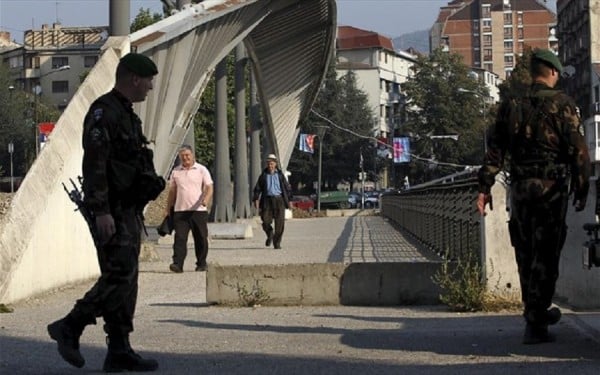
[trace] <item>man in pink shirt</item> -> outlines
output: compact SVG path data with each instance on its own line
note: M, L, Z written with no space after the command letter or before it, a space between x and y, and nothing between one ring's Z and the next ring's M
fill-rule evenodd
M169 190L165 214L168 215L174 207L173 222L175 234L173 248L173 262L170 266L171 271L177 273L183 272L183 267L187 252L187 238L191 229L193 237L196 257L196 271L205 271L207 267L206 259L208 252L208 212L207 207L213 195L213 181L209 171L206 167L196 162L192 147L184 144L179 151L180 164L172 170L169 185Z

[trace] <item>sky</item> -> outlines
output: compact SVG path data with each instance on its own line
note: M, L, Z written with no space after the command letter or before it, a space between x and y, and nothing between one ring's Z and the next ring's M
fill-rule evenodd
M392 38L410 32L429 29L438 15L439 8L447 4L450 0L337 0L338 25L352 26L376 32ZM25 29L40 29L42 24L51 25L58 21L64 26L72 27L81 26L103 26L108 25L109 12L108 7L109 0L0 0L0 30L11 32L11 38L21 43ZM130 14L132 18L139 13L140 8L149 9L153 12L162 13L162 3L158 0L130 0L131 6ZM548 7L555 12L555 0L547 0Z

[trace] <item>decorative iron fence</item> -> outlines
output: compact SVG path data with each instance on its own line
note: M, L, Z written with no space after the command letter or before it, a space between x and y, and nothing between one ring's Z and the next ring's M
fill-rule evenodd
M476 207L477 191L477 181L474 177L460 181L413 188L399 193L391 193L385 194L380 197L381 214L391 220L439 255L449 259L465 258L470 253L480 259L482 237L481 239L480 217Z

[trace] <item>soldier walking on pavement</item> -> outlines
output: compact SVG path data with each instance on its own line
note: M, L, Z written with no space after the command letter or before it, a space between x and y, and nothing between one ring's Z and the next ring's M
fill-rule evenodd
M290 186L282 172L277 166L277 157L273 154L269 154L267 158L267 165L263 172L259 177L253 192L253 199L255 203L255 207L259 210L262 222L262 227L267 237L265 246L270 246L272 242L275 249L281 249L281 242L284 230L285 220L285 209L289 208L290 194ZM271 226L275 220L275 227Z
M582 124L573 100L555 87L562 71L562 64L551 50L537 49L532 54L531 67L532 85L528 93L520 97L508 98L501 103L494 127L488 139L488 150L478 176L479 182L478 211L484 216L487 203L493 210L491 188L504 164L506 153L510 154L509 171L511 205L509 227L511 242L514 247L520 280L526 325L523 340L523 344L535 344L554 341L554 336L548 332L548 325L556 324L562 315L557 307L550 308L558 275L560 254L566 239L567 228L565 220L569 202L569 188L573 194L573 204L578 212L583 210L587 199L591 166L587 147L584 141Z
M133 111L133 103L144 101L148 93L153 87L153 78L159 71L152 60L142 54L130 53L120 59L116 71L116 83L113 89L93 102L84 120L83 141L84 157L82 163L84 203L95 218L94 234L97 241L97 254L101 275L93 287L80 299L66 317L48 325L48 331L52 339L57 341L59 353L65 361L76 367L83 367L85 361L79 349L79 340L86 325L96 323L96 317L102 316L107 337L108 350L103 367L104 372L140 371L155 371L158 367L156 360L143 358L130 347L129 335L133 330L133 321L138 289L138 267L143 219L141 212L148 201L153 200L165 187L164 179L155 173L152 158L152 152L147 146L148 142L142 132L141 120Z

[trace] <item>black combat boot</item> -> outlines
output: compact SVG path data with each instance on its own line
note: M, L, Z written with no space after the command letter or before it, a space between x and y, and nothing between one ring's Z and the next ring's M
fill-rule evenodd
M131 347L127 336L114 336L110 335L107 339L108 348L108 352L104 362L103 369L104 372L122 372L127 371L146 372L158 370L158 361L151 359L145 359L136 353L134 351Z
M559 308L555 307L552 307L554 308L551 308L545 312L545 320L548 325L553 325L559 322L562 316L562 314Z
M85 361L79 350L80 345L79 340L85 326L85 325L74 323L68 316L48 325L47 330L51 338L57 342L58 346L58 352L65 361L74 366L80 368L84 366Z
M523 338L523 344L529 345L553 342L556 340L555 336L548 332L547 325L535 325L528 322L526 326Z

